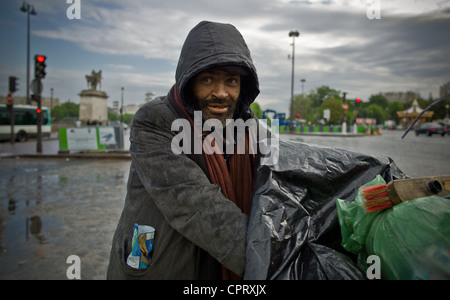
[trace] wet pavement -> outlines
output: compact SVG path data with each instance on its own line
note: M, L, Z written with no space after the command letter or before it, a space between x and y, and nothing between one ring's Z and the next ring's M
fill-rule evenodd
M399 168L407 175L411 177L420 177L444 175L450 175L450 136L446 136L434 135L430 137L422 134L417 137L412 130L402 141L401 137L404 132L396 130L392 131L384 130L381 135L365 135L358 137L348 137L340 135L330 136L295 135L283 134L280 137L310 144L339 148L375 156L382 156L392 158Z
M81 279L105 279L112 237L124 203L130 160L58 159L54 160L38 159L0 159L1 170L0 179L0 279L67 279L66 272L71 265L66 262L69 255L77 255L81 260Z
M67 157L59 158L30 158L9 156L5 157L7 153L24 149L22 153L35 153L35 142L31 141L26 144L16 144L12 150L6 142L0 145L0 279L67 279L66 273L71 264L66 262L69 256L76 255L80 258L82 279L105 279L112 239L124 203L130 163L130 159L109 159L106 154L102 159L88 159ZM431 137L419 136L410 133L404 140L400 140L401 132L385 132L380 136L345 137L339 136L326 137L297 135L283 135L282 137L312 144L342 148L377 156L390 156L407 175L414 177L450 174L450 137L435 136ZM55 154L58 149L58 140L52 139L44 142L44 154Z

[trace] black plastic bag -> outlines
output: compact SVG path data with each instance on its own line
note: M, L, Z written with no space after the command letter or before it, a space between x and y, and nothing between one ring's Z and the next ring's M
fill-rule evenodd
M390 158L378 158L341 149L317 146L280 139L277 156L278 160L275 164L264 164L264 160L258 169L252 207L247 235L247 259L244 279L365 279L367 275L356 265L356 257L341 246L342 239L337 215L336 198L353 200L359 187L371 180L379 173L387 182L397 178L404 178L405 176ZM278 145L273 140L269 145Z

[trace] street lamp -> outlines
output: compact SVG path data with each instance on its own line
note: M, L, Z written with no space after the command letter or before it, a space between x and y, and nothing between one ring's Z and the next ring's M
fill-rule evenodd
M448 104L445 105L446 111L446 124L448 127L449 123L449 111L450 105Z
M124 87L121 87L121 103L120 116L121 114L120 118L121 124L123 121L123 110L124 102L123 102L124 100L123 99Z
M306 79L301 79L300 82L301 80L302 88L302 94L304 97L304 84L306 81Z
M31 15L35 15L37 14L33 6L25 2L23 2L23 4L20 10L27 13L27 60L26 58L27 65L26 86L26 100L28 105L31 105L31 100L29 96L30 82L30 13Z
M293 108L294 94L293 96L294 84L294 75L295 55L295 37L299 37L300 33L297 31L290 31L289 33L289 37L292 37L293 41L292 46L292 66L291 85L291 97L290 112L290 116L291 126L293 123L294 117Z
M124 91L124 87L121 87L121 101L120 118L120 146L121 148L119 149L124 149L124 138L123 117L124 99L123 100Z

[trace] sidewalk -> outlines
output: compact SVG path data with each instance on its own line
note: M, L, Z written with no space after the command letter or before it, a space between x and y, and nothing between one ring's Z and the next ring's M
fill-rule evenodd
M29 139L28 141L20 143L16 141L13 145L8 141L0 143L0 158L22 157L25 158L35 158L52 159L83 158L108 159L131 159L130 155L128 150L117 150L95 151L90 151L59 153L59 140L57 134L53 134L48 138L43 138L42 143L42 154L38 154L36 151L36 139Z

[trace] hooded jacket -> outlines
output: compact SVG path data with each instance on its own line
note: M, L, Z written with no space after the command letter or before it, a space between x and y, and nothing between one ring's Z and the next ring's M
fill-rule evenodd
M184 117L173 101L174 87L166 98L148 102L136 114L132 122L130 139L131 143L130 152L132 158L124 207L113 239L107 276L108 279L221 279L221 265L240 276L244 275L245 263L246 239L248 217L237 206L223 195L218 185L211 183L203 162L198 156L172 153L171 143L176 133L170 129L174 120ZM246 68L248 75L241 78L241 91L235 116L245 120L254 116L249 106L259 93L257 74L247 46L242 36L232 25L207 22L202 22L191 30L183 46L176 71L176 87L185 110L192 116L195 109L190 89L190 81L197 73L212 67L233 65ZM133 269L125 263L130 251L134 223L142 225L149 225L155 228L152 258L147 269Z

